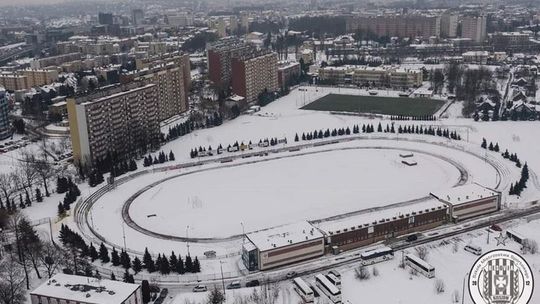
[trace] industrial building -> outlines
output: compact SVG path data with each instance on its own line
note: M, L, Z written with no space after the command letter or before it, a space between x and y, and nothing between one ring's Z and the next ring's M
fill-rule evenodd
M70 303L89 304L101 303L114 304L142 304L141 285L126 283L119 281L115 281L82 276L62 274L57 274L46 281L30 293L30 299L32 304L66 304Z
M146 152L150 147L159 145L160 132L158 114L158 100L157 85L133 83L129 85L107 87L91 94L67 99L67 106L74 161L79 164L94 164L112 154L121 159L134 157Z
M449 214L450 219L455 222L490 213L500 210L501 204L501 193L482 186L475 183L471 184L460 186L444 191L429 193L441 202L448 206Z
M325 250L323 234L316 228L307 222L300 222L272 228L247 234L243 245L242 256L244 264L248 270L264 270L293 263L323 255Z

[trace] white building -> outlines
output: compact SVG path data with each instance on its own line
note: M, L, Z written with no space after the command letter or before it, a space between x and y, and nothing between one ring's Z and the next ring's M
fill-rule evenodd
M243 246L243 259L246 267L251 268L252 265L260 270L264 270L321 256L324 254L324 241L323 234L316 228L306 221L290 224L272 228L247 234L245 242Z
M501 194L498 192L476 184L466 184L468 185L459 186L445 191L429 193L443 203L449 206L449 214L451 218L455 222L493 212L500 210L501 202Z
M131 284L118 281L106 280L100 280L93 278L81 276L62 274L57 274L30 293L31 304L66 304L70 303L85 304L142 304L141 286L136 284Z

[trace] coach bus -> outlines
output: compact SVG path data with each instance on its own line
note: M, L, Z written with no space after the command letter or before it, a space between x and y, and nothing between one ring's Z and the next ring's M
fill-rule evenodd
M293 287L294 289L303 300L306 303L310 303L314 302L314 295L313 291L305 281L301 278L297 277L298 278L293 279Z
M341 282L340 278L338 278L334 275L330 273L329 272L326 276L329 282L336 286L336 287L341 288Z
M315 278L316 286L330 299L332 303L341 303L341 291L327 279L324 275L320 274L318 274Z
M381 247L380 247L373 249L368 250L361 253L361 260L362 258L361 264L365 266L366 265L374 264L377 263L391 259L393 259L394 255L394 252L392 248L385 246Z
M405 264L409 266L413 269L419 272L428 278L434 278L435 276L435 268L429 264L427 262L416 256L411 254L407 254L405 257Z

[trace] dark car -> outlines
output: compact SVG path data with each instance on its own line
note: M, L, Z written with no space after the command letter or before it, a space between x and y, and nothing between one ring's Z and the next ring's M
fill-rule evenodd
M246 283L246 287L253 287L261 285L259 284L261 283L257 280L252 280Z
M491 230L499 232L503 230L502 229L499 225L495 224L493 224L490 228Z
M408 236L407 236L406 240L409 242L413 242L417 240L418 238L419 237L415 234L413 234Z

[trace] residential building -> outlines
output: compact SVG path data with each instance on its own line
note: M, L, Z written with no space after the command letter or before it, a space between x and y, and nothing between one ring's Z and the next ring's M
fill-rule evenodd
M134 81L146 84L154 84L157 86L158 102L158 116L160 122L175 115L183 113L189 109L188 97L190 73L184 69L185 60L180 66L173 61L164 62L158 63L149 68L135 71L121 75L121 83L128 83ZM186 63L189 65L189 58ZM189 57L185 54L181 56Z
M9 111L8 105L8 101L5 89L1 88L0 89L0 140L6 139L7 138L11 136L11 129L8 115Z
M207 59L209 79L220 88L228 88L231 83L231 62L233 57L237 57L254 51L256 49L252 45L242 42L238 38L232 37L228 37L207 45Z
M128 85L109 86L91 94L67 99L67 105L74 160L79 164L92 165L97 161L105 159L108 155L115 154L121 159L139 156L146 152L148 148L157 146L159 142L160 131L158 113L158 87L154 84L143 84L134 82Z
M77 60L81 60L82 55L80 54L82 53L68 53L70 54L65 54L56 56L48 57L37 59L32 60L30 63L30 68L35 69L43 69L47 67L54 66L58 66L64 63Z
M133 9L132 12L132 21L133 25L141 25L144 19L144 11L141 9Z
M283 62L278 65L278 84L280 88L285 88L290 86L291 82L292 81L299 77L301 72L300 65L298 62Z
M112 13L104 13L100 12L99 14L98 12L98 20L99 24L104 25L113 25L113 23L114 17Z
M446 38L453 38L457 37L458 19L458 15L450 12L445 12L441 17L441 24L440 29L441 37Z
M530 44L530 38L529 34L525 33L515 32L499 32L491 35L491 44L497 49L517 48L518 49L522 47Z
M26 77L28 87L33 87L47 85L52 83L58 80L58 71L53 69L39 70L28 69L21 71L22 75Z
M29 83L28 85L27 77L22 75L18 75L13 73L4 73L0 74L0 85L4 87L7 90L11 91L26 90L30 88Z
M264 92L276 92L279 88L278 83L277 60L277 54L269 51L256 51L249 54L232 58L231 68L232 80L232 90L234 94L244 97L248 103L257 102L259 95Z
M192 26L193 24L193 16L185 13L182 14L170 15L167 16L167 20L169 25L175 27L183 27Z
M103 279L98 279L90 277L64 274L56 274L30 293L30 300L32 304L64 304L68 303L91 304L99 303L116 304L142 304L142 299L141 286L137 284L133 284Z
M463 60L466 63L471 63L486 64L489 57L489 55L488 51L469 51L462 54Z
M390 37L394 36L401 37L421 37L428 38L433 36L438 37L440 36L440 24L441 20L440 16L423 14L390 14L386 15L379 15L375 16L371 15L364 15L351 17L347 19L347 32L354 32L359 31L365 33L371 33L381 37L385 36Z
M470 38L474 42L479 43L483 43L486 38L486 27L487 17L482 15L476 16L472 15L468 15L463 17L462 22L462 38Z
M401 69L390 67L347 66L335 67L328 66L319 69L319 77L321 81L334 84L340 84L349 83L366 86L386 86L403 89L404 88L409 88L418 87L422 85L423 76L421 70Z

